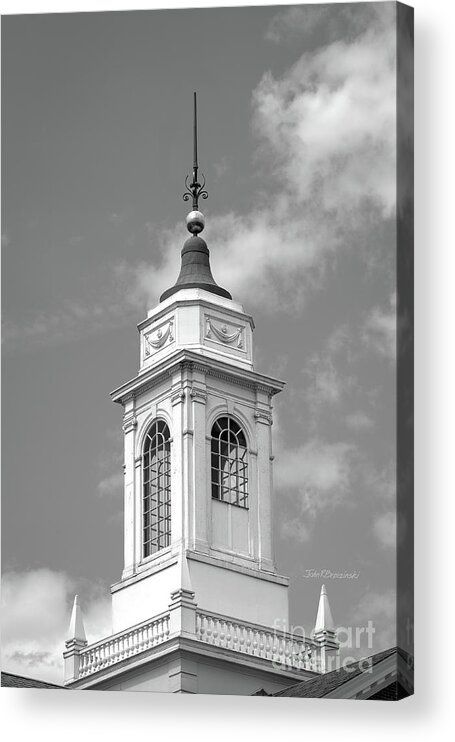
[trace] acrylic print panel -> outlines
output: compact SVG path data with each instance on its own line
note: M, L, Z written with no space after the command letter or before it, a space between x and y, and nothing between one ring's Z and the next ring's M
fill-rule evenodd
M4 379L2 684L13 686L395 700L413 693L412 422L413 242L412 135L413 13L408 6L387 2L12 16L3 19L3 247Z

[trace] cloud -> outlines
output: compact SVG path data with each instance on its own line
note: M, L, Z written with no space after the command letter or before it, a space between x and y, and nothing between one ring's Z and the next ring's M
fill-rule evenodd
M233 213L211 216L204 235L211 250L211 264L215 280L227 287L236 299L248 302L248 306L260 306L269 313L279 309L289 309L301 304L309 290L319 283L325 268L325 250L321 252L319 244L324 228L320 228L317 241L304 222L290 218L287 223L283 214L287 207L285 200L276 199L277 203L267 211L253 210L249 215L241 216ZM180 224L173 231L168 230L158 238L159 265L142 263L133 266L124 261L116 266L116 274L119 281L123 283L131 301L141 308L154 306L163 290L175 283L180 268L180 252L183 245L184 236Z
M395 361L396 355L397 322L396 305L396 296L394 293L390 298L387 310L378 307L374 308L369 314L364 327L364 339L368 346L392 362Z
M303 201L310 201L323 212L334 212L348 223L359 205L369 202L380 210L383 216L390 216L394 213L396 193L395 165L396 161L395 122L396 118L395 55L395 41L394 24L371 28L351 41L338 41L316 51L304 54L280 80L267 73L254 93L255 129L267 147L272 149L275 170L285 185Z
M248 214L226 213L210 215L205 234L210 248L215 279L228 288L236 299L268 312L292 312L324 285L329 266L347 251L357 249L366 259L374 226L393 216L395 205L395 122L395 76L396 68L394 15L381 3L373 10L341 13L346 40L338 40L330 32L320 36L326 44L306 52L279 77L267 71L252 94L252 127L257 140L257 172L264 186ZM110 295L96 306L67 305L60 313L39 316L24 324L5 323L5 346L24 349L74 338L132 321L132 314L155 306L162 291L174 284L179 271L180 251L185 237L181 223L168 230L158 224L146 224L147 232L153 239L155 260L133 264L125 260L113 267ZM308 37L312 36L306 9L301 23L298 9L288 9L293 27L306 28ZM311 7L312 26L327 29L327 12ZM114 227L123 222L124 212L111 212L106 219ZM225 166L222 159L217 172ZM340 12L331 7L330 14Z
M343 397L357 387L357 379L349 372L352 365L352 351L353 339L352 335L345 326L340 326L331 333L322 352L314 354L307 362L303 370L304 380L304 395L306 403L308 403L314 416L323 405L336 406L341 402Z
M392 588L383 592L377 591L370 591L364 594L352 612L352 626L365 627L371 620L374 630L372 647L367 645L367 637L365 633L360 634L360 641L354 649L353 655L364 656L373 654L396 645L396 593Z
M368 492L375 502L379 502L394 504L396 500L396 460L391 460L388 465L381 468L377 468L370 462L365 462L362 473L365 490Z
M6 248L10 247L11 243L11 240L9 236L5 231L1 235L1 247L6 249Z
M132 320L136 307L127 294L113 302L110 300L89 306L85 306L75 302L68 302L59 312L51 313L42 313L27 322L18 323L5 318L2 328L2 343L6 351L26 351L60 342L69 342L77 339L82 336L95 334L111 328L123 325Z
M275 461L274 474L275 488L298 498L297 502L301 515L308 518L312 521L320 511L333 507L341 503L345 498L351 482L352 464L355 448L350 444L342 442L329 444L313 439L297 449L285 449L280 452Z
M346 424L348 428L357 432L367 430L372 428L374 424L371 418L362 410L358 410L346 416Z
M123 473L115 473L103 479L98 483L97 488L98 494L102 497L108 496L113 497L118 495L122 492L124 480L124 476Z
M391 549L394 551L404 542L406 534L407 525L405 516L401 513L397 512L396 508L383 513L375 519L373 525L373 531L380 545L385 549Z
M373 528L375 535L383 548L396 548L397 524L396 510L391 510L381 515L375 520Z
M63 663L62 654L70 617L72 602L77 586L76 581L64 573L45 569L37 569L25 572L6 572L2 579L2 653L4 670L61 684L63 680ZM86 583L82 586L84 619L88 640L92 642L111 632L110 603L101 586Z
M266 39L276 43L299 41L300 45L314 43L314 38L323 35L325 39L332 41L347 37L351 38L373 26L378 29L391 22L393 18L393 8L383 3L365 3L355 6L340 4L313 6L292 6L278 12L272 19L266 32Z
M214 163L213 168L214 166L215 174L217 179L221 178L229 169L229 164L226 156L223 156L219 161Z
M395 14L388 4L377 3L367 8L290 8L279 13L268 32L269 38L280 39L287 30L297 30L307 51L279 77L267 71L252 94L252 127L257 140L257 172L264 186L248 214L226 213L211 215L205 232L211 252L214 276L238 299L253 309L259 307L268 312L292 312L325 283L328 267L348 251L357 249L367 261L373 227L394 216L396 175ZM146 230L153 239L155 260L133 264L125 260L114 266L107 295L94 306L68 304L58 313L42 314L21 325L7 320L4 326L5 347L24 350L101 331L131 321L133 313L155 306L162 291L174 284L177 277L184 234L181 223L169 230L148 222ZM378 314L370 317L369 335L384 336L384 319ZM124 222L125 212L113 211L107 215L107 223L115 228ZM223 159L215 167L219 174L226 164ZM316 36L321 47L307 43Z
M311 528L309 527L298 518L285 518L282 522L280 528L281 537L286 541L289 539L298 543L305 543L311 538Z
M378 22L379 8L369 23L357 24L353 13L348 19L351 30L348 41L335 41L303 55L280 78L266 72L252 95L252 126L258 142L257 167L265 186L248 214L211 214L205 234L211 251L214 277L229 289L235 298L269 312L292 311L301 306L308 296L323 285L330 262L355 246L365 253L369 248L372 227L394 216L396 191L395 92L395 26L388 10ZM179 255L184 237L180 226L154 234L158 244L158 260L152 265L144 263L134 266L124 262L116 268L119 280L124 280L129 292L142 307L154 305L162 291L175 282L179 268Z
M118 227L119 226L125 221L126 215L124 212L110 212L108 215L108 222L114 226L114 227Z
M308 362L304 370L304 375L306 379L305 395L306 399L312 406L317 407L323 403L330 404L337 404L340 400L344 385L344 381L335 366L332 360L328 357L313 356Z

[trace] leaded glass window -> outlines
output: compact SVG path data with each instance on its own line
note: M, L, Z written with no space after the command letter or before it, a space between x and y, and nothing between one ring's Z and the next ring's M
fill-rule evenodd
M170 432L166 422L159 420L153 423L146 436L143 449L143 556L147 557L170 545L171 533L171 481Z
M239 424L227 415L216 420L212 427L211 436L211 478L212 498L244 508L248 508L248 472L247 449L245 436Z

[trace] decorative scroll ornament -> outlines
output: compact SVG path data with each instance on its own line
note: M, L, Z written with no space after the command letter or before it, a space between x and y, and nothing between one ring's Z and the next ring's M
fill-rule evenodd
M193 134L193 174L191 184L189 181L189 175L186 176L185 181L186 191L183 196L184 201L192 200L193 211L198 211L198 203L200 198L204 199L208 199L208 194L205 188L206 181L204 175L202 175L202 182L198 182L198 153L197 130L197 105L196 94L194 91L194 111ZM199 228L198 231L202 231L203 225L200 230Z
M217 339L226 344L232 344L237 341L237 347L242 349L243 345L242 332L243 328L239 327L232 332L228 332L228 328L225 323L218 329L212 322L210 318L207 318L206 338L211 338L213 334Z
M169 342L172 342L174 338L173 335L173 321L171 320L163 332L163 328L159 328L153 338L151 334L144 336L145 342L145 356L148 357L153 351L158 349L162 347L166 342L169 338Z

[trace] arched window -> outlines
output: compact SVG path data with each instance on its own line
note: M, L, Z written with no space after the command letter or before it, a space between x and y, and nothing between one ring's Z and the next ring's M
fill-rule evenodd
M171 471L170 448L170 432L166 422L159 420L152 424L145 438L143 450L143 556L147 557L170 545L171 533Z
M247 448L245 436L241 428L235 420L226 416L216 420L212 427L211 436L211 476L212 498L245 508L248 508L248 473Z

